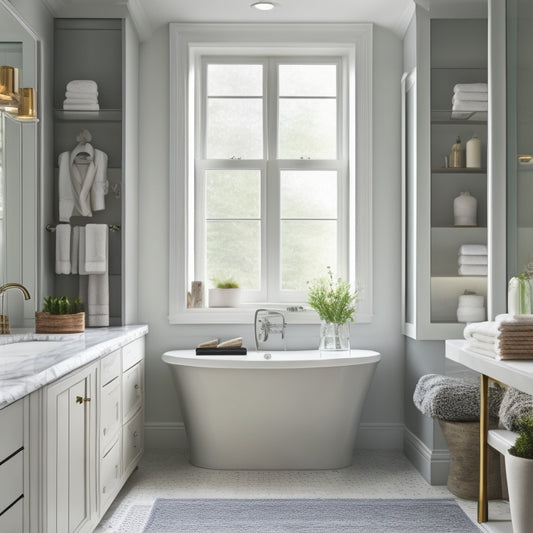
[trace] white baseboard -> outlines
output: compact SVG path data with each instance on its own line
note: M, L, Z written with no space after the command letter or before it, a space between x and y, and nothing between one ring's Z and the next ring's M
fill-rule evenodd
M404 428L404 441L403 448L405 454L425 479L432 485L446 485L449 471L450 457L448 450L444 449L436 450L431 450L414 434L406 428Z
M362 423L359 428L355 447L361 449L379 449L383 450L402 449L403 445L403 434L404 428L403 424L384 424ZM145 425L145 447L147 450L154 449L177 449L181 451L187 451L187 441L184 424L181 422L163 423L155 423L147 422Z

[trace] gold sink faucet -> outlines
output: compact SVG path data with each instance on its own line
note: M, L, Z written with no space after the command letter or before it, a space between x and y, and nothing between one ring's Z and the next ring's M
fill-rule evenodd
M25 300L30 300L30 294L28 290L22 285L17 283L6 283L0 287L1 306L0 323L0 334L9 334L10 330L8 316L4 314L4 293L8 290L13 288L17 288L23 293Z

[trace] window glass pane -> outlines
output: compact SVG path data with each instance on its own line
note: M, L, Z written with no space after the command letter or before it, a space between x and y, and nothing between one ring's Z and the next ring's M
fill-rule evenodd
M279 159L335 159L337 155L336 142L337 121L336 116L336 100L328 100L307 98L303 99L286 99L280 98L279 103Z
M333 171L282 171L280 176L281 218L337 218L337 173Z
M279 65L279 92L280 96L323 96L336 97L336 65Z
M259 218L261 207L261 175L259 170L208 170L206 174L206 218Z
M331 267L333 271L337 271L337 221L318 221L284 220L281 224L281 289L290 290L307 291L307 282L317 277L323 276L327 266Z
M262 99L216 98L208 98L207 107L206 158L227 159L234 157L244 159L262 159L263 147L263 138Z
M211 64L207 66L207 92L208 96L262 96L263 90L262 65L224 64Z
M207 250L206 254L207 264L207 280L231 278L236 281L242 289L259 290L260 286L260 260L261 256L260 231L260 221L208 221L206 225L207 241Z

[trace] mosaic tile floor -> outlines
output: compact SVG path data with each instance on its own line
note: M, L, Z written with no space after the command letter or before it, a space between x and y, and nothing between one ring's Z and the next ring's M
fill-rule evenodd
M445 486L430 486L401 452L358 450L352 466L344 469L319 471L223 471L202 469L190 465L185 455L176 451L158 450L146 452L138 468L132 475L100 523L95 533L141 533L154 500L159 497L166 498L454 498ZM483 529L492 533L512 533L507 502L490 502L489 515L491 520ZM464 511L473 519L476 514L476 502L457 500Z

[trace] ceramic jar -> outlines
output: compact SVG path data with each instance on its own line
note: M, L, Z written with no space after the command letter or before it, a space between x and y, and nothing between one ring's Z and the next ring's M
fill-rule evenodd
M454 199L453 207L454 209L454 226L477 226L477 200L468 192L461 192L459 196Z
M466 168L481 168L481 142L479 138L474 134L471 139L468 140L466 144Z

